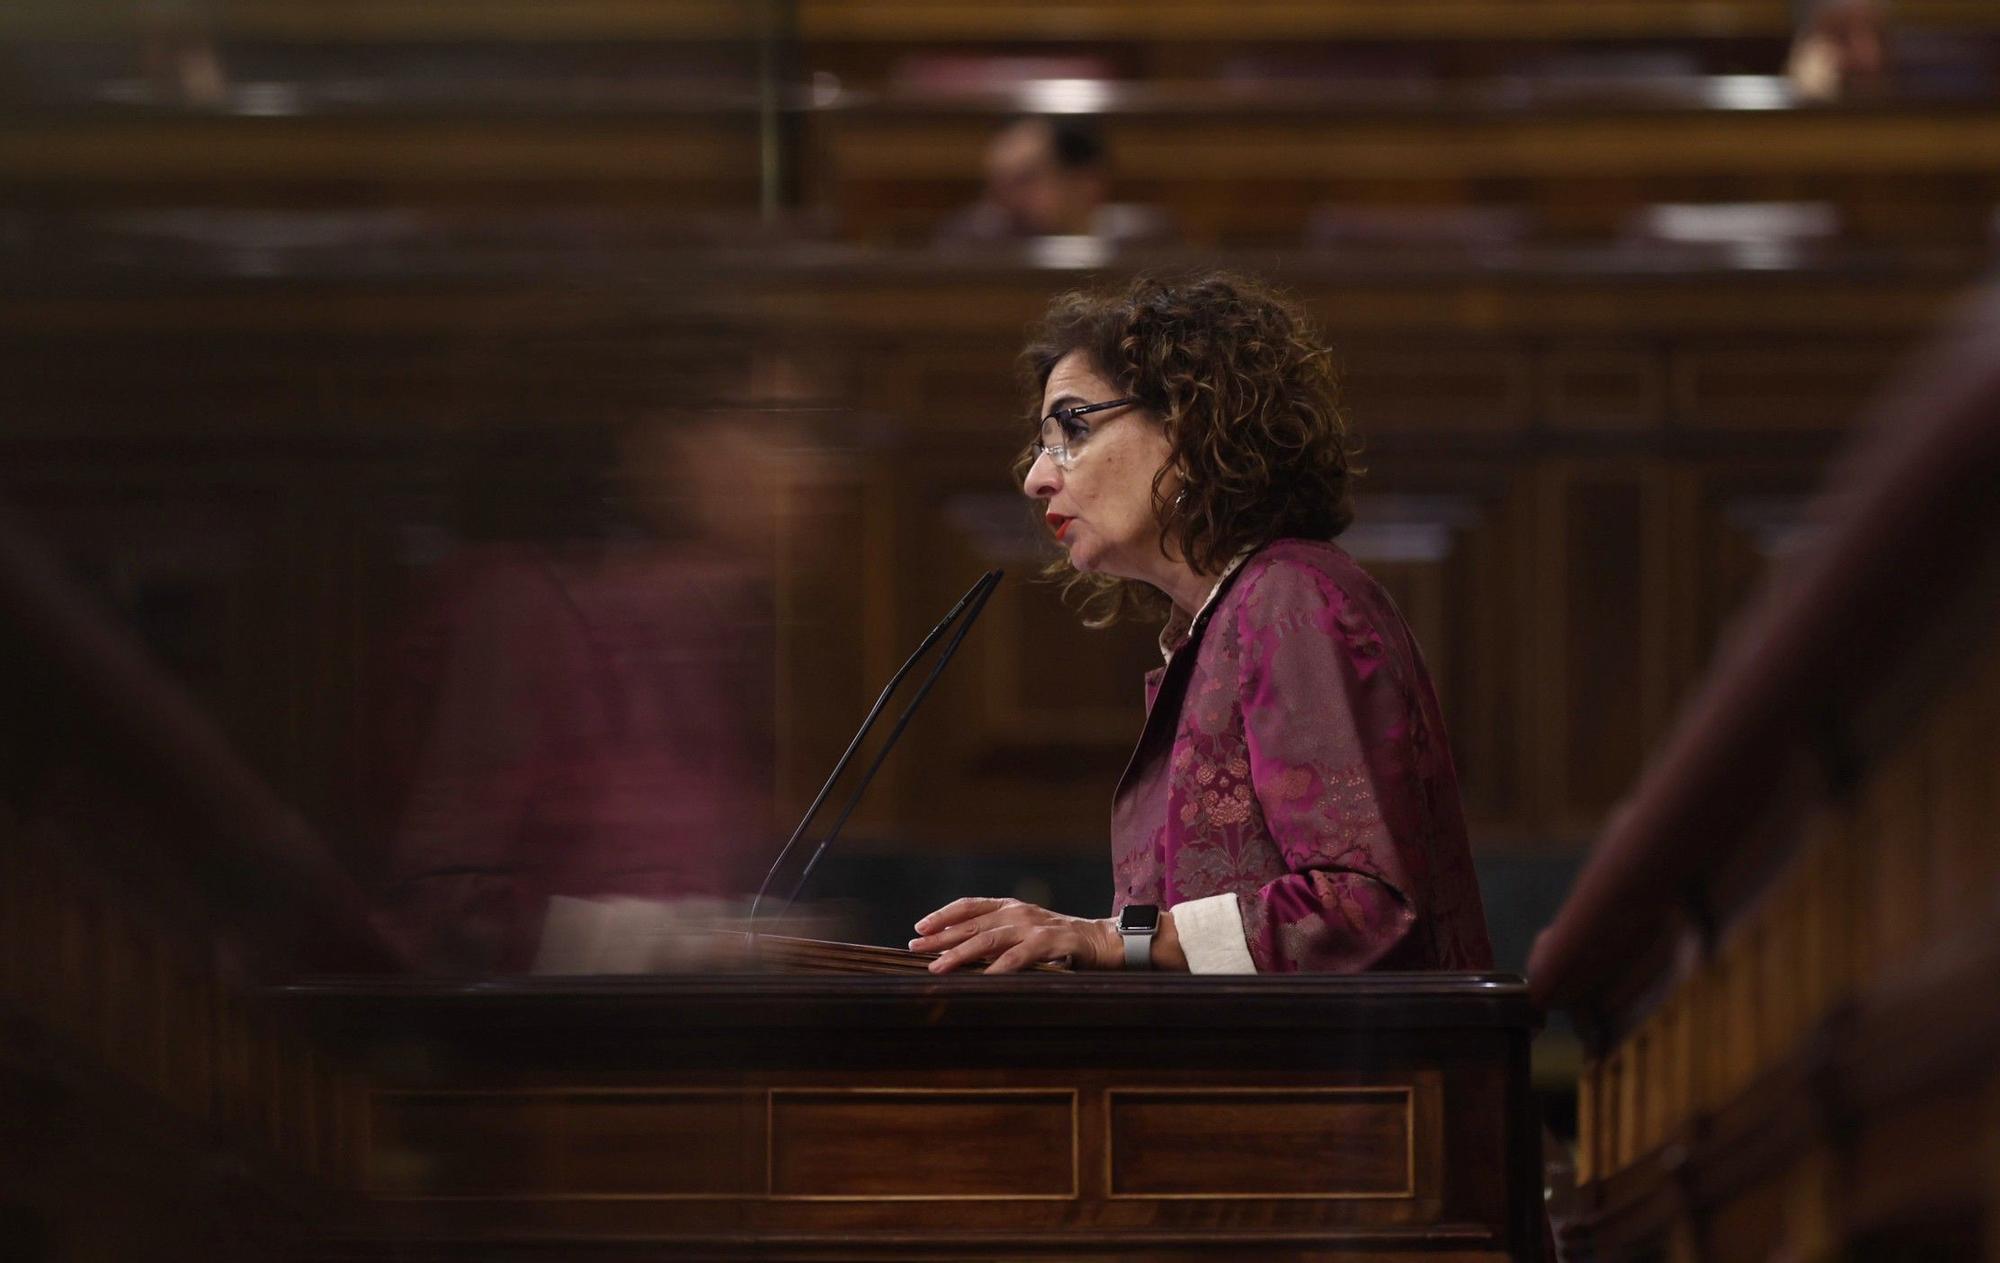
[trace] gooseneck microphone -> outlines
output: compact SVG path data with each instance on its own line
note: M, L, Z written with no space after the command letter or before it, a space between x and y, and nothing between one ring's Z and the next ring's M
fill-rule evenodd
M838 835L887 756L973 625L1004 572L998 569L987 571L924 638L913 654L890 679L772 865L753 899L748 918L747 935L754 948L758 913L765 895L899 686L926 654L950 631L951 637L898 719L830 829L807 860L783 905L788 911L803 889L816 865Z

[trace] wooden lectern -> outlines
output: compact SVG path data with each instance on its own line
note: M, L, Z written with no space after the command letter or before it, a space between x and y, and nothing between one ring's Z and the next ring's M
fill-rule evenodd
M1527 1090L1531 1011L1518 981L1488 974L1236 978L1068 974L930 977L909 952L760 939L760 957L800 972L439 981L400 976L401 955L310 829L256 778L187 696L72 591L49 559L0 521L0 683L45 724L18 747L28 769L0 786L0 1240L54 1257L238 1260L426 1259L1380 1257L1533 1258L1539 1200L1537 1129Z
M265 993L300 1022L319 1055L356 1068L368 1087L351 1173L363 1195L338 1241L342 1257L557 1258L972 1258L1175 1257L1513 1259L1539 1257L1539 1140L1527 1084L1533 1017L1518 979L1486 974L1255 977L1057 974L930 977L910 952L811 944L781 950L795 966L836 972L442 982L320 979Z

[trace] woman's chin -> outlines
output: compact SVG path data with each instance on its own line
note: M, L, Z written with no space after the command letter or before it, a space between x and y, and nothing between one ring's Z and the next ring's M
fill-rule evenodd
M1086 550L1072 550L1069 556L1069 564L1075 571L1106 579L1131 579L1135 577L1128 568L1120 565L1116 555L1107 556Z

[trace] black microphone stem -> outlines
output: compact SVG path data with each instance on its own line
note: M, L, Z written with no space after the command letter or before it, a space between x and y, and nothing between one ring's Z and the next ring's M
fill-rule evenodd
M939 655L938 659L900 716L828 833L809 858L785 903L784 910L789 910L804 888L818 862L837 837L905 728L954 655L959 645L978 618L996 583L980 593Z
M976 600L983 606L985 597L1002 577L1003 571L993 570L985 573L926 636L911 656L889 680L830 774L774 861L754 896L748 917L747 930L750 946L754 949L759 908L773 881L821 808L898 687L922 658Z

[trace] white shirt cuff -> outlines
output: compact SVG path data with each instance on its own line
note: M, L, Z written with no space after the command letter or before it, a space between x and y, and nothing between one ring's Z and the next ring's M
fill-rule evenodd
M1175 904L1171 910L1181 948L1187 959L1190 972L1198 974L1237 974L1258 972L1249 952L1237 897L1231 892Z

